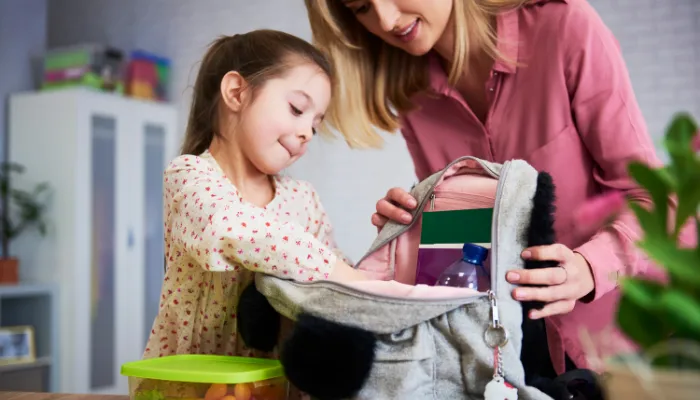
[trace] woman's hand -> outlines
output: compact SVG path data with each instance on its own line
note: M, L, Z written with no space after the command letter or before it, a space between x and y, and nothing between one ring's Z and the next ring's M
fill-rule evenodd
M508 282L520 285L539 285L543 287L518 287L513 292L513 297L520 301L541 301L547 304L540 310L532 310L529 318L536 319L558 314L564 314L573 310L576 302L592 293L595 288L594 280L590 266L583 256L560 244L553 245L533 247L524 250L521 256L525 259L548 261L557 261L561 264L557 267L538 269L509 271L506 277Z
M411 222L412 218L411 214L405 210L413 210L417 205L416 199L403 189L396 187L388 190L386 197L378 201L376 205L376 213L372 215L371 221L376 227L381 228L385 225L388 220L392 220L403 224L407 224Z

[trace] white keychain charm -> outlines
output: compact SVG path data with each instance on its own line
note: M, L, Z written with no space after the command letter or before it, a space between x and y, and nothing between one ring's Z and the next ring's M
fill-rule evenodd
M495 376L486 386L484 396L484 400L518 400L518 394L517 389L508 383L500 376Z
M503 374L501 348L507 344L508 340L508 335L506 330L500 323L496 298L493 292L489 292L489 298L491 303L492 323L486 331L484 337L486 344L490 347L494 349L494 375L492 380L486 385L484 395L484 400L518 400L518 393L517 389L506 381Z

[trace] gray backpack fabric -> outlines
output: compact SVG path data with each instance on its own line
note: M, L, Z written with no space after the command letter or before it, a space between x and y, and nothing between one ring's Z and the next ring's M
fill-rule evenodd
M492 231L491 266L491 292L468 296L443 298L434 295L422 298L383 295L363 290L357 285L323 281L302 283L262 274L256 274L255 287L282 316L298 322L282 346L282 359L287 375L294 385L320 399L343 398L375 400L386 399L483 399L486 385L494 377L494 349L486 344L501 330L494 330L494 305L497 309L497 325L506 331L509 339L501 349L503 375L518 391L518 399L542 400L551 398L537 389L526 385L521 355L522 331L522 306L510 296L514 287L505 280L506 271L525 267L519 253L528 245L527 235L539 173L524 161L514 160L501 165L470 157L462 157L417 185L411 191L420 203L415 215L420 215L437 185L458 166L466 162L498 180ZM410 229L410 225L388 223L381 231L368 252L357 264L360 268L373 253L386 246Z

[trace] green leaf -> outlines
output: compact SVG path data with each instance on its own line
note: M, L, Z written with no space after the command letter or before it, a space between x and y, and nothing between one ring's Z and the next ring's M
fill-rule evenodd
M674 240L667 237L648 237L638 242L638 247L642 249L648 256L663 267L680 282L690 285L700 286L700 275L698 272L698 266L700 266L700 253L692 249L684 249L678 248Z
M660 226L664 227L668 226L668 208L669 198L672 188L671 183L667 181L667 176L660 170L651 169L648 165L637 162L631 162L628 167L630 175L643 187L648 191L652 198L654 205L654 210L652 213L658 218L658 222Z
M691 146L692 139L698 129L697 126L691 116L685 113L675 115L665 135L665 145L671 160L670 168L675 176L679 183L688 181L688 174L692 172L692 166L695 156Z
M683 149L688 148L694 136L698 130L698 127L691 115L687 113L677 113L673 118L666 132L665 139L666 146L670 146L674 149Z
M655 170L658 174L660 179L670 188L670 192L675 192L677 188L677 180L669 166L664 166Z
M624 296L628 296L636 304L644 308L648 311L656 310L660 309L658 301L666 288L659 282L629 277L631 278L623 278L620 282L620 289Z
M653 239L663 239L668 237L667 226L661 224L659 218L654 215L652 211L648 211L639 204L633 201L629 201L628 204L630 208L634 213L644 232L646 238Z
M698 213L698 205L700 205L700 161L696 158L690 163L690 170L684 173L685 179L679 183L678 194L678 207L674 235L676 238L687 220Z
M47 232L47 227L45 222L43 221L38 221L38 229L41 235L42 236L46 236Z
M663 340L668 337L670 333L666 327L666 323L654 309L658 307L658 299L663 288L656 284L630 279L623 279L622 285L627 287L622 296L619 303L617 313L617 323L621 330L631 339L644 348L651 346Z
M674 331L682 336L700 337L700 303L695 299L689 295L679 290L673 288L669 288L661 295L660 303L675 328Z
M50 186L46 183L42 183L38 185L31 191L27 191L14 188L10 183L10 173L24 173L25 167L21 164L9 162L0 163L0 194L6 203L8 213L1 218L2 225L0 229L4 234L3 238L3 246L13 240L29 227L35 226L43 236L46 231L46 224L43 219L45 208L45 204L48 200L50 195Z
M25 168L24 166L18 163L12 162L2 162L0 165L0 170L3 174L8 175L12 172L20 173L24 173Z
M49 185L47 182L43 182L43 183L37 185L33 191L34 197L41 195L41 194L49 191Z

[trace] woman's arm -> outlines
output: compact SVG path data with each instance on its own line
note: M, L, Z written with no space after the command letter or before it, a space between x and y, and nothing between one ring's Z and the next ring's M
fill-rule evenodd
M637 103L625 64L617 42L608 28L589 4L577 1L568 3L567 12L560 21L560 42L564 57L553 58L551 62L559 62L563 66L574 120L581 139L594 160L593 178L603 191L619 191L644 206L651 206L650 196L630 179L627 169L630 162L639 161L654 167L660 165L640 109ZM530 316L536 318L571 312L577 301L588 302L602 297L618 287L619 278L623 275L643 275L653 278L663 277L663 271L644 257L634 244L641 236L640 228L632 212L624 212L607 228L596 233L589 241L574 250L560 244L525 249L523 258L558 261L561 268L511 271L507 278L511 283L541 286L537 287L519 287L514 290L514 298L524 301L541 301L547 303L543 309L531 311Z
M572 11L561 28L567 33L565 43L570 45L566 54L566 76L573 114L579 134L598 167L593 170L593 178L604 191L612 190L623 191L628 197L650 207L651 201L647 193L635 185L628 175L627 166L632 161L638 161L658 167L661 163L657 156L641 111L637 103L627 69L617 42L610 31L588 5L578 5L572 5ZM634 243L640 236L640 229L633 214L628 211L619 216L610 229L600 230L592 239L575 250L584 257L590 265L595 284L594 292L590 299L600 298L618 286L618 277L624 274L638 275L647 273L651 265L640 257Z

